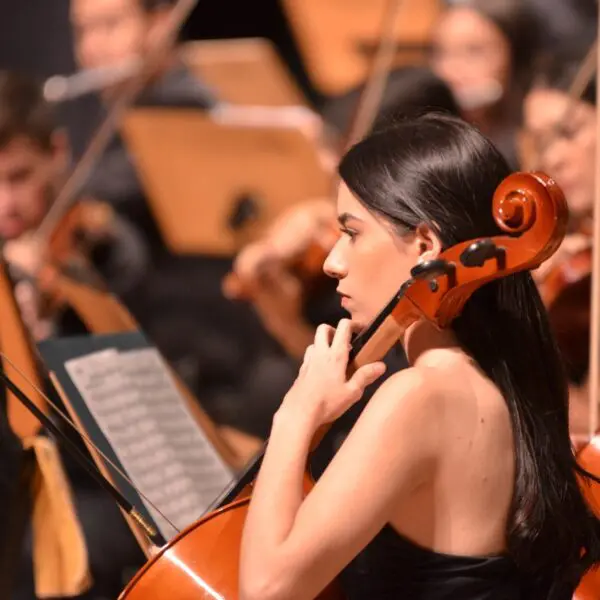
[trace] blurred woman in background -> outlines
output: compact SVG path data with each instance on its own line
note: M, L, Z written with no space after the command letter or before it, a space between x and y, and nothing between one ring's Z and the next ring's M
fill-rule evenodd
M530 66L538 48L538 34L540 27L532 12L525 3L519 0L468 0L450 4L442 14L433 32L431 62L432 69L449 85L459 104L463 118L475 125L492 140L514 169L519 168L515 137L521 117L522 100L531 76Z
M530 152L526 159L531 168L538 168L553 176L564 191L569 207L570 217L569 232L558 252L535 275L547 304L552 324L564 357L570 382L571 428L574 434L587 432L590 316L592 223L595 181L596 129L596 81L593 77L587 84L579 99L571 99L569 90L581 64L584 52L565 51L543 57L536 66L536 78L530 91L525 98L523 134Z

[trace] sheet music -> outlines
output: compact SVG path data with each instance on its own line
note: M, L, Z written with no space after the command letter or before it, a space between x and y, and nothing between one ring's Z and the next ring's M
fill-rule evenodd
M232 473L200 429L184 402L158 351L152 347L121 352L114 349L99 352L65 362L65 368L100 426L132 481L169 519L178 529L182 529L196 520L231 481ZM144 500L164 538L171 539L177 532Z

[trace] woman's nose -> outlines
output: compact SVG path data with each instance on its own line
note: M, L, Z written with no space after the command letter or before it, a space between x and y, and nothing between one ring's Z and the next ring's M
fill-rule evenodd
M328 276L335 279L343 279L347 274L346 262L343 257L343 254L340 247L340 241L337 242L325 260L323 267L324 273Z

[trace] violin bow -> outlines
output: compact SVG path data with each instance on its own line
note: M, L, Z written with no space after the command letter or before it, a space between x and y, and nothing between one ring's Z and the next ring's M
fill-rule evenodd
M376 117L385 89L389 72L392 65L395 49L395 42L394 35L398 18L403 0L388 0L382 16L381 31L378 46L363 90L358 101L356 111L344 137L344 146L346 150L361 139L370 129ZM245 468L240 476L229 486L222 493L204 513L208 514L234 500L243 489L255 479L259 470L268 444L268 440L264 443L263 448ZM310 448L316 448L324 436L324 430L317 433ZM334 196L338 178L334 178L334 187L331 194Z
M181 28L197 4L199 0L178 0L169 13L169 18L162 33L152 45L135 76L126 81L120 94L113 100L105 118L94 133L84 153L62 187L50 209L35 232L35 238L45 246L64 215L87 180L97 161L110 143L122 117L146 85L155 68L164 58L166 52L175 42Z
M345 137L344 144L345 151L360 140L371 128L376 118L385 90L390 71L392 67L396 49L396 43L395 34L399 16L404 0L388 0L384 9L380 29L379 43L369 71L364 89L358 101L356 110Z
M589 432L591 440L598 430L598 402L600 387L600 113L598 107L598 100L600 96L600 77L596 77L596 114L597 114L595 188L593 211L593 234L592 257L591 286L590 345L589 419ZM596 44L596 73L600 73L600 44ZM600 28L600 10L598 16L598 24Z
M561 120L561 124L570 119L573 110L580 99L587 86L597 71L598 53L598 39L596 38L590 47L579 68L568 90L569 101Z

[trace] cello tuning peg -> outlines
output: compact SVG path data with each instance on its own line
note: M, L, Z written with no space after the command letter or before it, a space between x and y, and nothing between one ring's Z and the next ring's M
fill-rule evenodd
M428 280L432 291L437 291L438 285L437 280L440 276L444 276L448 277L450 287L454 286L456 282L456 269L455 265L442 259L434 259L420 263L413 267L411 271L411 276L413 280Z
M489 260L493 259L497 261L499 269L504 269L506 261L506 253L504 248L498 246L490 239L485 239L474 242L463 251L460 256L461 263L466 267L481 267Z

